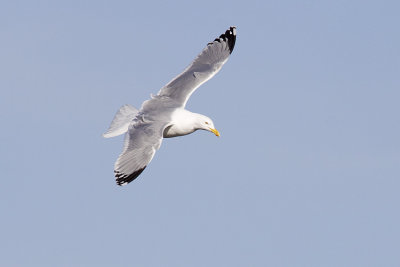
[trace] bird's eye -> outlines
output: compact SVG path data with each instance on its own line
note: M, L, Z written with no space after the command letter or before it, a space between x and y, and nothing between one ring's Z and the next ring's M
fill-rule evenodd
M210 123L206 122L204 123L208 125Z

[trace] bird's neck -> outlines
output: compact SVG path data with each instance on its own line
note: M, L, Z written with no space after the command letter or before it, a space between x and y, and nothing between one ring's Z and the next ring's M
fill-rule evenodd
M164 130L164 135L163 133L164 138L167 138L181 136L186 135L192 133L198 129L200 129L197 127L198 123L197 122L199 119L200 114L194 113L184 109L177 109L172 113L171 118L171 122L169 126Z

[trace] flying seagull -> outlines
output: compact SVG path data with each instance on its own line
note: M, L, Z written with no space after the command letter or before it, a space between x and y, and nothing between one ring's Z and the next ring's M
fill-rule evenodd
M201 85L213 77L222 67L228 59L234 48L236 39L236 27L230 27L228 30L206 46L202 51L183 72L169 82L168 84L161 88L157 95L152 95L151 99L144 101L139 111L131 105L123 105L116 114L109 128L103 135L106 139L126 133L123 151L120 155L115 163L114 170L117 185L125 185L129 183L139 176L144 170L152 159L156 152L160 147L163 138L168 138L186 135L192 133L197 130L206 130L212 132L217 136L221 135L215 128L212 120L206 116L188 111L184 108L192 93Z

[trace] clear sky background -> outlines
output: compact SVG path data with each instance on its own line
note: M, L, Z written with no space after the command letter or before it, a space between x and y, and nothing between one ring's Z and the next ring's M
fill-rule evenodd
M400 266L400 116L400 5L398 1L206 1L3 1L0 5L0 120L1 124L0 249L0 266L200 266ZM120 106L129 103L137 107L187 66L206 45L230 26L237 26L237 42L234 52L220 73L193 94L187 106L189 110L210 116L221 133L220 139L203 130L185 137L165 140L151 163L138 179L123 188L116 186L113 175L113 165L122 148L124 138L105 139L101 137Z

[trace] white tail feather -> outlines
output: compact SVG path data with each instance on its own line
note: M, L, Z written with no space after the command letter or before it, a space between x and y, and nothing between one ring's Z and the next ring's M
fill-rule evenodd
M114 117L113 121L112 121L110 126L107 131L103 134L103 137L108 138L117 136L123 134L128 131L129 125L130 123L138 113L138 110L134 107L128 104L126 104L120 108Z

